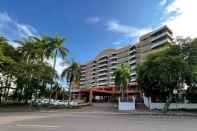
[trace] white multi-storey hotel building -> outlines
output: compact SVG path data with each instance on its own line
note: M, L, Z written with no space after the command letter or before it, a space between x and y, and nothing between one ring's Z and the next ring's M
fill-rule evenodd
M97 55L95 59L91 60L85 64L81 64L81 75L80 86L81 88L98 87L110 87L114 86L114 78L112 75L117 66L120 64L128 63L130 65L131 71L132 71L130 75L131 77L129 85L136 85L136 81L137 75L136 70L137 64L139 64L143 61L145 57L150 51L163 46L167 43L171 43L173 40L173 35L171 30L166 26L162 26L162 27L144 35L139 38L139 42L135 44L131 44L125 47L117 49L113 49L111 48L103 50L102 52Z

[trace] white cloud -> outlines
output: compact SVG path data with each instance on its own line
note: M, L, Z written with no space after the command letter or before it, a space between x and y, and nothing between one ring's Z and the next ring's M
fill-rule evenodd
M7 12L0 12L0 35L3 35L4 36L12 42L9 43L15 43L11 40L21 39L19 38L30 36L37 36L38 34L36 29L30 25L17 22L18 21L14 19L9 16Z
M161 6L165 6L167 4L168 0L160 0L160 4Z
M101 21L101 18L97 16L93 16L95 17L89 17L84 21L89 24L93 24L97 23Z
M117 21L109 21L107 24L107 30L110 31L119 33L124 35L128 37L138 37L152 30L152 28L138 28L126 25L121 24Z
M26 36L36 36L37 32L36 29L29 25L23 24L16 24L19 32L21 33L21 35L25 37Z
M20 46L17 42L9 40L9 42L8 40L9 44L16 48Z
M70 65L64 61L59 57L57 57L56 60L56 65L55 69L57 72L60 77L61 75L62 71ZM48 64L49 63L52 67L53 65L53 59L48 59L50 60L46 60Z
M166 16L167 20L166 20L162 23L163 25L165 24L169 26L172 30L174 32L175 36L181 36L185 37L189 36L193 38L196 37L197 37L196 22L197 24L197 16L196 14L197 10L196 6L197 4L197 0L175 0L169 4L165 8L164 15Z

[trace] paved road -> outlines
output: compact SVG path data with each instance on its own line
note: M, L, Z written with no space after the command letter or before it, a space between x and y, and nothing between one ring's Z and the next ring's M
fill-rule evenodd
M129 115L125 114L115 113L105 106L102 108L103 105L95 105L86 111L80 112L68 112L34 113L9 113L0 114L0 131L50 131L48 130L55 131L167 131L165 130L172 131L197 131L197 118L186 117L158 116L142 116L144 115L137 116Z

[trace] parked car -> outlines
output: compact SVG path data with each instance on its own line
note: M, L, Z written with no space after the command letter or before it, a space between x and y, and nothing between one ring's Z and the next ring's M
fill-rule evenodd
M61 100L57 100L51 99L49 104L49 99L35 99L37 100L32 100L32 106L39 107L51 106L54 107L68 107L69 105L70 103L70 105L74 107L79 106L79 103L75 101L72 101L69 103L68 100L63 100L65 101Z

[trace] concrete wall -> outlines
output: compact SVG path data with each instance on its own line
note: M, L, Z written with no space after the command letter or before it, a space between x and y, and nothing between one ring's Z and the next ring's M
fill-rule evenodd
M171 103L169 109L197 109L197 103ZM159 109L159 110L163 109L163 108L165 104L166 103L161 103L151 102L151 98L145 97L146 96L143 97L145 106L150 109Z
M121 101L119 97L118 108L120 110L130 111L135 110L135 100L126 102L121 102Z

